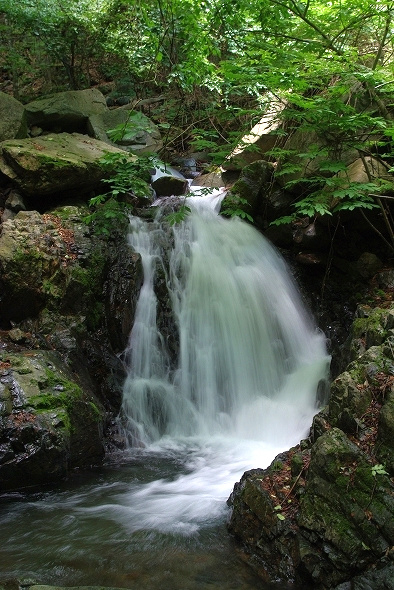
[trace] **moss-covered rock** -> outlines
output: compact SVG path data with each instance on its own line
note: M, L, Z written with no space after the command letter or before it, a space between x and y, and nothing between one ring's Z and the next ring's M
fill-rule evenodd
M104 95L98 89L86 89L78 91L66 91L53 94L44 98L41 98L29 103L25 106L29 125L39 126L46 130L54 130L68 132L86 132L86 128L89 116L108 111Z
M229 501L232 507L229 529L245 545L250 557L250 563L268 581L294 581L304 589L323 590L332 589L347 590L351 587L366 588L386 588L392 572L391 558L394 541L394 485L392 479L394 472L394 422L392 322L393 311L391 307L380 310L361 310L351 332L355 340L369 334L367 347L332 384L330 401L327 407L315 417L310 439L278 457L268 469L248 471L235 487Z
M18 139L27 137L27 124L25 107L16 99L6 93L0 92L0 142L5 140L14 139Z
M276 207L275 203L269 203L271 194L270 187L274 170L272 164L263 160L258 160L243 168L240 178L233 185L222 202L221 210L223 211L239 209L252 216L268 206L272 209Z
M160 132L157 126L147 117L142 113L138 111L116 109L90 115L87 129L89 134L99 140L114 145L122 146L125 150L137 155L155 153L161 149L163 145ZM119 133L117 134L112 131L118 129Z
M394 474L394 391L391 384L390 389L384 401L379 417L377 440L377 450L376 454L378 459L385 465L387 470L392 474Z
M3 352L0 357L0 470L1 490L21 489L58 481L66 477L72 468L92 465L101 461L104 453L102 438L102 430L104 419L104 413L101 405L91 392L81 387L61 359L59 354L52 351L37 351L20 353Z
M9 321L17 322L37 316L44 308L59 312L63 315L78 314L86 316L88 322L94 325L97 321L97 309L98 295L101 295L105 272L109 262L106 247L100 239L90 236L88 228L81 219L86 209L75 207L61 207L49 214L41 215L35 211L21 211L14 218L3 223L3 229L0 239L0 269L1 273L0 286L1 299L0 304L0 314L4 327Z
M0 171L11 181L15 184L22 193L29 197L39 199L68 191L76 191L80 193L85 190L91 191L100 182L104 175L101 165L99 161L106 153L124 153L124 151L88 136L76 133L54 133L35 138L3 141L0 145Z

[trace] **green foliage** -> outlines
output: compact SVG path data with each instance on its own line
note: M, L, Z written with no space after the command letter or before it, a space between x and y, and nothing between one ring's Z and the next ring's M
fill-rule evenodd
M387 471L385 470L384 465L380 464L376 464L371 467L371 471L374 478L375 477L378 475L389 475Z
M45 80L45 87L56 86L59 67L71 88L89 87L92 74L117 78L117 91L135 92L143 97L165 93L166 100L154 108L154 115L165 134L166 149L180 151L203 150L215 164L220 164L249 129L259 121L274 97L286 107L281 114L284 123L277 131L277 144L270 157L278 163L277 176L285 182L287 189L298 192L294 215L329 215L336 211L361 209L366 212L375 207L382 188L370 180L362 186L340 184L344 168L344 156L352 149L364 157L373 154L387 161L392 171L394 131L391 111L394 100L393 60L394 50L393 24L394 8L390 1L352 0L313 0L303 3L292 0L169 0L73 0L67 4L57 0L0 0L0 42L3 56L1 64L13 82L15 96L25 82L28 70ZM96 206L107 220L122 215L119 195L124 194L125 184L116 172L117 178L104 200L97 199ZM296 131L315 135L308 148L295 151L289 148L289 139ZM127 124L109 131L111 138L116 141L134 130ZM314 174L300 185L298 178L309 163L313 163ZM237 214L248 217L241 205ZM135 185L132 193L145 190Z
M250 207L250 205L246 199L237 195L232 194L230 198L225 198L222 205L221 212L222 215L230 217L239 217L253 223L253 217L244 210L246 207Z
M148 132L152 130L152 127L148 119L141 113L137 111L129 111L128 117L124 124L120 124L113 129L108 130L107 133L109 138L116 143L120 142L125 139L133 138L142 131L146 131Z
M134 198L147 198L151 196L151 191L147 181L154 166L152 158L131 156L126 153L107 153L99 162L105 176L103 182L109 184L109 190L90 199L89 204L93 211L83 220L88 224L93 224L97 233L108 235L112 232L115 225L123 221L132 211L132 205L130 201Z
M173 212L168 214L165 219L172 226L179 223L183 222L191 211L190 207L188 207L184 202L177 210Z

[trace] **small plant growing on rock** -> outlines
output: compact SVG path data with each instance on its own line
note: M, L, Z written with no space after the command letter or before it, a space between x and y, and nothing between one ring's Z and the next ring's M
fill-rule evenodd
M123 220L133 211L133 204L141 200L149 199L153 194L149 184L151 172L154 166L150 157L139 158L125 153L107 153L99 162L105 176L102 182L109 185L109 190L90 199L89 204L94 211L83 219L88 224L94 224L97 232L106 235L111 234L112 224Z

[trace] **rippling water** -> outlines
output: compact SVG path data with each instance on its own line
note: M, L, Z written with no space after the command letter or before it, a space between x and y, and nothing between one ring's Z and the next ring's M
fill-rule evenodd
M232 463L231 448L227 447L227 466L222 464L226 450L222 440L206 444L190 441L164 444L148 451L138 450L113 458L113 462L92 473L76 475L70 482L59 488L27 497L17 496L4 498L0 506L0 528L2 536L0 551L0 582L12 578L29 579L41 584L72 586L93 585L159 590L268 589L243 562L226 530L227 509L225 501L230 492L228 478L235 477L237 462Z

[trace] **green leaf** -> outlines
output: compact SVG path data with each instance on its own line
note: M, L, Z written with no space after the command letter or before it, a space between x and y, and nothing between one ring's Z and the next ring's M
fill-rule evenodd
M345 171L347 168L346 164L342 161L325 161L327 162L323 162L320 166L320 170L323 171L327 171L335 173L342 171Z
M377 464L371 467L372 474L375 478L376 476L377 475L389 475L387 471L385 470L384 465L380 464Z

